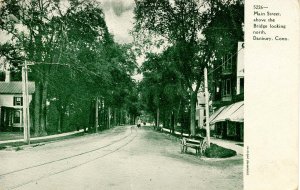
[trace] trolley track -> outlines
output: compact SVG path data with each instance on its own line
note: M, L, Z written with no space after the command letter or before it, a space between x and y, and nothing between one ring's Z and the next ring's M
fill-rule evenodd
M54 172L49 172L44 175L32 179L11 187L8 187L8 189L16 189L39 180L71 170L79 167L102 158L114 153L123 148L129 144L136 138L138 134L137 130L130 130L130 133L124 136L98 148L97 148L82 152L78 154L73 155L50 161L16 170L1 174L0 173L0 178L6 177L11 175L16 174L23 172L28 172L34 169L38 169L47 166L64 161L66 161L82 156L92 153L93 153L98 155L95 155L94 154L92 158L86 158L84 161ZM117 146L112 148L112 150L105 150L105 148L111 147L117 145ZM101 151L99 150L104 150L100 153L97 153L97 151ZM103 155L103 151L108 151L106 152ZM120 143L120 145L117 144ZM128 139L130 140L125 140Z

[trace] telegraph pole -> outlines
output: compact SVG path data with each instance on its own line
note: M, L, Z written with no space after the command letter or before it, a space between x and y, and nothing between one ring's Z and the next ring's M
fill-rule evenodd
M29 110L28 85L28 69L26 59L22 68L22 82L23 106L23 122L24 138L24 142L28 144L30 144L30 123Z
M27 134L28 144L30 144L30 119L29 104L29 94L28 79L28 67L26 61L25 62L25 71L26 75L25 79L26 83L25 82L26 86L26 102L27 118Z
M208 147L210 147L210 130L209 121L210 123L209 118L209 101L208 86L207 72L207 68L205 66L204 70L204 74L205 90L205 102L206 118L206 132Z

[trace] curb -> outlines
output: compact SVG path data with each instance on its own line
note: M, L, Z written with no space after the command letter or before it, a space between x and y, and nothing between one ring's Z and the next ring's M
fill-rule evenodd
M77 136L81 136L84 135L84 131L82 130L73 132L65 133L64 133L56 135L52 135L48 136L40 137L31 138L30 140L30 144L35 144L43 142L55 141L59 140L72 138ZM3 149L4 147L11 146L18 146L27 145L29 144L25 143L23 139L17 139L19 140L14 140L0 141L0 149Z
M234 148L230 147L231 146L226 146L226 145L215 142L212 142L213 140L211 142L211 143L215 144L224 148L232 150L236 152L236 155L242 155L243 157L243 151L242 153ZM161 132L165 133L170 134L170 129L165 128L161 128ZM178 137L180 138L181 137L181 133L176 131L173 132L176 132L172 135ZM184 137L188 137L189 135L185 133L183 133L182 136Z

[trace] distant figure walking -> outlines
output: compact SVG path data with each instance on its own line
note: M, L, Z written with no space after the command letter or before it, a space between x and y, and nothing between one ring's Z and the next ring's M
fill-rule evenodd
M141 126L141 120L139 118L137 122L137 127L140 128Z

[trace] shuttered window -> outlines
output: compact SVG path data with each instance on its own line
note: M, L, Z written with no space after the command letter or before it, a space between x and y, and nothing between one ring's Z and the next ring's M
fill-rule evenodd
M14 97L14 101L13 102L14 106L22 106L23 104L23 98L21 97Z

